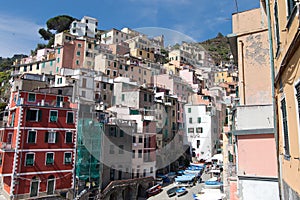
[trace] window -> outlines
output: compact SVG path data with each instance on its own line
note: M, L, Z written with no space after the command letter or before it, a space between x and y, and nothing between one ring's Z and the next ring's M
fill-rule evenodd
M0 166L2 166L3 156L2 152L1 154L0 152Z
M188 108L188 113L191 113L191 108Z
M114 85L112 83L110 86L110 90L113 90Z
M132 138L132 142L135 143L136 143L136 136L133 136Z
M286 100L284 99L282 99L281 102L282 119L283 125L284 142L285 155L289 157L290 155L289 139L288 130L287 116L286 105Z
M115 178L115 171L114 166L111 166L110 171L110 179L112 182Z
M39 63L37 63L36 68L36 70L39 70Z
M117 72L115 71L113 71L113 76L117 76Z
M50 165L54 164L54 153L46 153L46 165Z
M200 146L200 140L197 140L197 148L201 147Z
M142 150L138 150L138 158L142 158Z
M125 65L125 71L128 71L128 67L129 66Z
M86 97L86 91L81 91L81 95L82 97Z
M78 59L77 61L76 59L76 65L79 65L80 64Z
M110 70L107 70L106 74L109 75L110 75Z
M189 118L189 123L192 123L192 118Z
M72 162L72 153L70 152L65 152L64 155L64 164L71 164Z
M147 101L147 94L144 94L144 101Z
M36 131L28 131L27 143L36 143Z
M122 130L120 130L120 137L124 137L124 131Z
M135 158L135 150L132 150L132 158Z
M124 145L119 145L119 154L124 154Z
M194 133L194 128L188 128L188 133Z
M110 145L109 153L112 154L114 154L114 145Z
M28 102L35 102L36 100L36 95L33 93L29 93L28 96Z
M12 142L13 133L8 133L7 138L7 144L11 144Z
M121 69L122 71L123 68L121 64L120 63L119 69Z
M80 51L77 51L76 55L79 56L80 56Z
M50 114L49 119L50 117L49 121L52 122L57 122L58 116L58 111L54 110L50 110Z
M122 101L125 101L125 94L122 94Z
M33 109L29 109L28 111L27 109L26 116L26 121L41 121L42 112L41 110Z
M60 58L57 58L57 63L61 62L60 61Z
M67 112L67 123L70 124L74 123L74 113L72 112Z
M78 48L81 48L82 46L79 42L78 44Z
M106 83L103 83L103 89L106 89Z
M58 132L46 132L45 135L45 143L56 143L58 139Z
M27 153L26 155L25 162L25 166L33 166L34 164L34 154L32 153Z
M198 123L201 123L201 117L198 117L197 119Z
M73 141L73 133L69 131L67 133L66 131L65 138L65 143L72 143Z
M288 17L292 14L293 10L296 5L296 1L294 0L287 0L288 13Z
M300 81L295 87L296 93L296 97L298 105L298 118L299 122L298 122L300 125ZM299 151L300 149L300 132L298 129L298 138L299 144L298 142L299 146Z
M197 127L196 129L196 133L203 133L203 128L201 127Z
M275 1L274 6L274 27L275 31L274 29L275 35L276 51L276 55L278 55L280 46L280 32L279 27L278 12L278 6L277 1Z
M86 88L87 80L86 78L82 78L82 88Z
M139 136L139 143L143 143L143 137L141 136Z

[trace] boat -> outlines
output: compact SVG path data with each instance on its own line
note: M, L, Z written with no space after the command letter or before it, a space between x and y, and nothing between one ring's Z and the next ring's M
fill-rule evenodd
M157 184L152 187L146 190L146 192L147 198L155 195L161 192L162 190L162 186L158 184Z
M177 189L176 192L176 193L178 197L183 195L187 193L188 192L186 188L185 187L181 187Z
M185 174L181 176L177 176L177 178L175 178L175 183L177 186L190 187L194 186L195 184L196 179L196 175L194 174Z
M202 189L200 193L197 194L193 194L192 196L194 200L224 200L226 199L226 195L223 193L218 189Z
M216 177L214 177L210 179L206 181L205 180L205 184L204 187L208 189L219 189L223 186L223 182L218 181Z
M167 193L168 197L172 197L176 195L176 190L179 188L176 186L174 187L173 187L168 190L167 189Z

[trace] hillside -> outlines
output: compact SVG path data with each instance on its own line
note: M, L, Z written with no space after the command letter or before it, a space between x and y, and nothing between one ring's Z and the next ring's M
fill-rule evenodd
M223 36L221 33L217 33L219 34L214 38L206 40L207 41L199 42L199 44L200 44L208 51L217 65L218 65L222 62L220 61L229 61L229 57L231 54L228 38Z

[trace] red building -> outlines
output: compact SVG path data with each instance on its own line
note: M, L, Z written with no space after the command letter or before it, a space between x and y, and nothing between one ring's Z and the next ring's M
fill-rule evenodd
M63 94L62 90L51 88L53 91L49 89L32 92L19 90L12 92L7 114L3 114L2 128L0 130L0 168L2 192L7 198L19 199L35 197L66 195L68 191L72 190L74 186L74 176L76 140L76 122L77 110L75 105L70 102L70 97Z

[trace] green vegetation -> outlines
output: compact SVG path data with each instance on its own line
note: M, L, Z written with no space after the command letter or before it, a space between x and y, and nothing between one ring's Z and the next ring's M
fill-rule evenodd
M229 57L231 53L228 38L223 36L222 33L218 33L218 35L214 38L198 43L200 44L208 51L217 65L218 65L222 62L220 61L229 61Z

